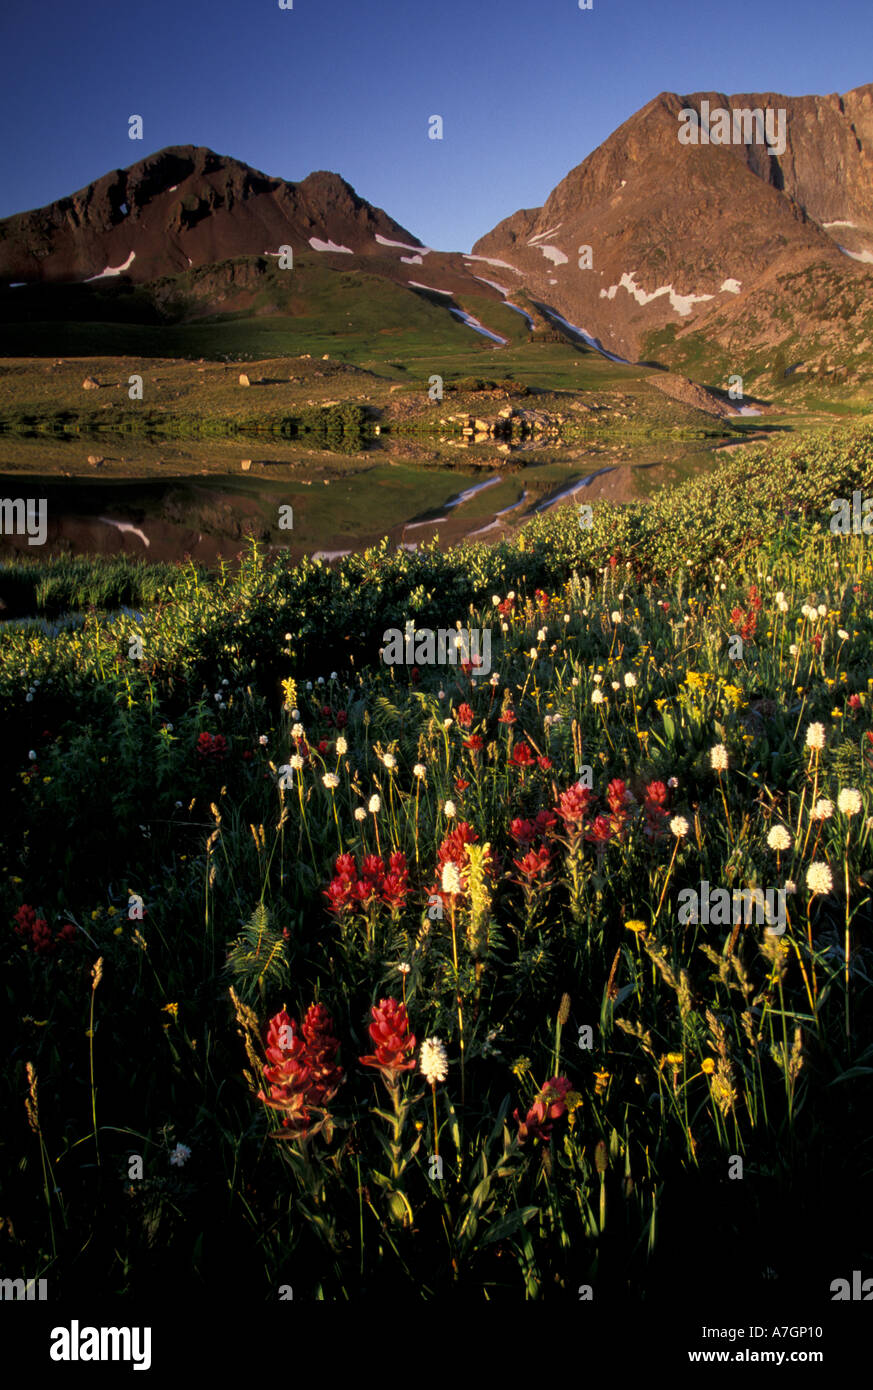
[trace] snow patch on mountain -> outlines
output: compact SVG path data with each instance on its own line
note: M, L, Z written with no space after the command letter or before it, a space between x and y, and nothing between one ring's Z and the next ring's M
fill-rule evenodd
M101 516L96 519L101 522L110 526L122 533L131 533L140 539L146 547L150 547L150 540L143 530L127 522L122 522Z
M423 256L430 252L433 248L413 246L386 238L380 234L375 234L375 239L379 244L412 252Z
M873 252L866 250L860 253L852 251L840 245L838 248L844 254L859 262L873 264Z
M117 276L121 274L129 268L135 259L135 252L131 251L126 261L121 265L117 267L108 267L102 272L86 279L85 283L104 278Z
M484 327L481 322L462 310L450 307L450 312L469 327L501 345L505 345L508 340L492 332Z
M478 261L502 268L508 269L521 276L522 272L515 267L505 261L493 258L465 253L463 257L464 261Z
M481 276L472 276L474 278L498 291L500 293L505 296L510 292L508 288L502 286Z
M355 254L351 249L345 246L335 244L332 240L324 241L318 238L313 237L308 240L310 245L315 251L324 252L331 252L338 253Z
M534 246L539 242L552 236L561 229L563 222L545 232L535 235L528 243L529 246Z
M558 248L550 245L541 245L536 248L541 251L546 259L552 262L557 266L567 263L570 258Z
M451 297L453 292L449 290L441 289L425 285L419 282L410 280L407 282L411 287L421 289Z
M624 364L628 364L628 360L611 353L603 347L599 339L593 337L580 327L571 323L562 316L552 309L548 309L547 313L549 317L555 320L565 328L580 337L592 348L613 362Z
M728 278L723 281L719 288L719 292L726 292L738 295L741 291L741 282L733 278Z
M695 303L711 300L714 296L710 294L697 295L693 294L681 295L670 285L660 287L652 292L647 292L635 284L635 272L625 272L617 284L600 291L600 298L614 299L619 288L625 288L635 299L638 304L645 305L662 296L669 295L670 306L683 317L689 315Z

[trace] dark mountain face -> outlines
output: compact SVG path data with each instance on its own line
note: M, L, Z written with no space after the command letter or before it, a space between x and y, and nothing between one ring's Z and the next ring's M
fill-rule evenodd
M269 177L237 161L196 146L167 148L125 169L111 172L74 194L42 208L0 221L0 280L32 282L83 281L120 267L131 280L144 282L238 256L275 254L283 244L297 252L309 249L312 239L364 255L385 253L375 236L419 246L418 240L381 210L366 202L339 176L322 170L296 184Z
M793 277L816 266L849 287L869 275L864 264L873 261L873 87L867 86L841 96L790 98L774 94L662 94L633 116L556 187L542 208L516 212L477 242L474 252L507 260L520 272L528 292L617 352L635 357L647 334L671 326L679 335L691 325L700 328L714 316L741 327L744 299L762 277L771 283L774 275ZM716 143L718 111L730 112L727 129L751 136L749 143ZM697 143L679 141L688 108L698 113ZM773 155L764 142L767 129L776 136ZM772 114L767 128L752 113Z

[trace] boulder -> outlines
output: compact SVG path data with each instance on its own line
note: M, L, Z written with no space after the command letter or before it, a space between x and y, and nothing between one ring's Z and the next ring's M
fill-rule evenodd
M105 461L104 457L93 454L89 454L87 460L88 464L94 466L101 466Z
M87 390L99 389L100 383L92 377L88 376L84 380L82 384L82 389Z
M241 467L242 471L250 471L252 464L252 459L246 459L241 461Z
M245 387L249 387L251 384L249 376L242 372L239 376L239 385Z

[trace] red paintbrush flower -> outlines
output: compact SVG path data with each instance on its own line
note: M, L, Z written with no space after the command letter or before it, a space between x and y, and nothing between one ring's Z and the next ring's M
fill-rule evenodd
M519 818L514 818L510 825L510 834L519 844L523 846L531 844L537 833L537 827L528 820Z
M361 868L361 876L368 881L378 884L384 876L385 870L383 860L377 854L369 854L364 857Z
M405 854L400 851L396 851L391 854L389 864L389 872L383 879L381 888L383 901L393 910L401 908L405 905L409 890L408 873Z
M604 815L597 815L592 823L586 836L589 841L599 845L605 845L612 837L613 831L609 821Z
M356 880L352 890L352 901L357 906L365 908L377 897L380 890L378 882L371 879L361 879Z
M514 1112L514 1118L518 1125L518 1140L523 1144L529 1139L539 1139L546 1144L550 1139L554 1122L566 1112L565 1098L572 1088L568 1079L564 1077L553 1077L547 1083L528 1112L524 1121L520 1119L518 1108Z
M284 1008L269 1021L265 1048L267 1059L275 1065L280 1065L289 1057L300 1058L303 1048L303 1042L295 1033L294 1021Z
M474 716L474 712L471 706L467 703L463 703L456 709L456 717L460 726L464 728L469 728L472 724Z
M344 1080L344 1072L336 1063L336 1057L340 1044L334 1033L334 1023L323 1004L319 1003L310 1006L302 1022L302 1031L305 1044L305 1059L311 1073L312 1081L308 1089L307 1099L314 1106L323 1107L333 1098Z
M463 742L463 746L470 751L477 752L484 749L484 740L480 735L473 734Z
M273 1065L264 1067L264 1076L269 1085L269 1097L261 1089L257 1097L270 1107L283 1113L282 1127L290 1132L289 1137L297 1137L306 1133L310 1120L307 1104L308 1093L313 1077L307 1062L304 1040L295 1033L293 1021L284 1009L271 1019L268 1028L266 1053Z
M538 851L531 850L520 860L512 860L522 877L532 883L536 879L544 879L551 865L552 856L550 851L546 846L542 846Z
M576 783L560 795L557 811L563 820L567 830L577 830L585 823L591 798L591 790Z
M43 955L53 951L55 944L50 929L46 920L38 916L34 908L27 904L23 904L14 915L16 934L23 938L32 948L36 954Z
M219 734L214 736L207 732L203 732L199 735L196 747L196 754L202 762L222 761L226 755L228 750L226 741L223 735Z
M383 902L392 909L400 909L405 905L408 894L408 883L405 875L401 876L393 873L388 873L382 881L381 894Z
M652 781L645 787L644 798L645 802L663 807L666 803L668 798L668 790L665 784L661 781Z
M269 1021L265 1054L272 1065L264 1066L264 1077L269 1085L270 1094L259 1091L259 1100L283 1114L282 1126L288 1138L305 1137L311 1125L310 1106L321 1110L335 1094L344 1079L344 1072L335 1064L339 1043L334 1035L332 1020L322 1004L313 1004L308 1010L302 1026L302 1036L296 1032L294 1022L284 1008Z
M514 765L524 768L530 767L534 763L535 759L533 754L528 744L519 742L515 744L512 751L511 760Z
M356 880L346 875L342 875L334 878L329 885L324 894L328 900L329 910L334 913L340 915L349 910L353 903L355 884Z
M622 779L616 778L609 782L606 793L606 799L610 810L616 813L624 809L633 799L627 789L626 784Z
M389 1084L395 1082L400 1073L414 1069L415 1063L414 1053L416 1042L415 1036L410 1033L406 1006L393 998L383 999L371 1008L372 1022L368 1029L374 1048L374 1054L358 1058L362 1065L379 1068Z

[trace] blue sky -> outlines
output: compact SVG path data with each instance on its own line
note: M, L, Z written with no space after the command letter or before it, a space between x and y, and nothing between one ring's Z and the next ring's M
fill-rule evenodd
M366 197L435 248L468 250L474 239L517 208L539 206L558 181L641 105L663 90L772 91L789 95L841 92L873 80L873 2L865 0L595 0L592 11L579 11L577 0L293 0L293 10L279 10L278 0L153 0L141 4L88 0L77 6L55 0L20 2L0 16L0 49L5 57L0 112L5 137L0 158L0 216L44 204L168 144L201 143L292 181L322 167L340 173ZM143 115L144 140L132 143L127 135L130 114ZM428 117L443 116L444 140L428 139Z

